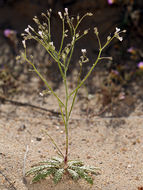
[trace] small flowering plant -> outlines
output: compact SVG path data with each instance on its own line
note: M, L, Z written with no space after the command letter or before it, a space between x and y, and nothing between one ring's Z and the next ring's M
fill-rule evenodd
M82 33L78 32L79 26L83 19L88 16L92 16L92 13L87 13L81 17L77 15L76 22L75 22L74 18L69 16L67 7L64 13L57 12L61 20L63 29L62 32L61 42L59 48L55 47L53 40L52 42L51 27L51 21L50 23L51 15L51 10L47 11L47 14L42 13L42 16L47 19L47 23L42 24L36 16L33 20L34 20L38 27L38 31L37 31L29 25L24 34L21 35L25 38L22 42L25 49L25 52L21 55L27 63L30 64L36 73L45 84L48 89L56 99L58 103L65 129L65 153L62 152L59 147L55 142L53 138L46 132L46 133L54 145L57 150L60 157L55 157L44 162L39 163L26 173L29 175L33 175L33 182L37 182L38 180L46 178L48 176L52 176L55 183L56 184L61 180L64 174L69 175L72 179L76 181L81 178L85 179L85 180L91 184L93 184L93 175L97 175L100 171L95 167L89 166L85 166L82 161L74 160L69 160L69 121L74 105L77 94L80 88L85 82L99 61L103 59L112 59L109 57L102 57L102 53L104 49L108 46L113 39L116 38L122 42L123 38L119 36L122 32L118 27L112 36L108 36L106 43L102 45L99 37L99 33L96 27L94 28L94 32L98 40L99 47L99 51L96 59L87 73L82 80L80 78L82 73L82 69L83 63L87 63L89 60L86 55L87 51L86 49L81 49L81 55L79 59L79 63L80 69L79 75L77 79L77 85L75 89L69 90L67 83L67 74L73 53L75 48L75 44L88 33L89 29L84 30ZM65 100L63 101L56 93L49 84L47 80L40 73L32 61L28 58L26 48L26 40L33 39L42 45L46 49L48 53L58 65L59 71L62 77L65 88ZM69 34L71 37L71 42L65 45L65 39ZM72 99L71 104L69 104L69 99ZM68 27L67 29L65 26L65 22Z

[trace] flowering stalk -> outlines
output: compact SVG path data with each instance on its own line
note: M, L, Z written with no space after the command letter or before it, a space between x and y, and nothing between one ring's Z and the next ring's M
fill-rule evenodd
M50 22L51 10L47 12L46 16L43 12L42 15L48 20L48 25L45 23L41 24L37 17L34 17L34 20L38 26L38 33L30 26L24 31L27 33L21 34L24 36L24 40L22 41L25 51L22 55L26 62L30 64L33 68L36 73L41 79L45 84L50 91L58 101L62 119L64 123L65 129L65 134L66 138L65 140L66 144L65 151L64 155L53 139L49 134L47 134L61 156L64 157L64 163L66 167L68 162L69 140L69 125L68 127L70 117L73 109L76 97L79 89L85 82L97 64L101 59L112 59L109 57L102 57L102 53L105 48L109 45L111 41L115 38L119 39L121 41L124 39L118 35L121 33L126 31L121 31L117 27L112 37L108 36L106 43L102 46L99 36L99 33L96 27L94 28L94 32L98 40L99 50L98 56L90 69L82 80L79 79L82 73L82 68L83 64L88 62L90 60L86 57L87 52L86 48L81 50L81 56L79 60L80 70L77 82L76 88L70 93L68 88L67 81L67 74L76 43L80 39L88 33L89 29L87 29L81 34L77 31L79 26L83 19L87 16L92 16L92 13L87 13L81 17L77 16L77 22L75 25L73 22L73 18L69 18L68 10L66 7L64 13L58 12L60 18L62 22L62 36L59 50L56 50L56 48L52 39L50 28ZM34 39L43 46L58 65L61 76L62 76L65 89L65 103L60 98L54 91L44 77L40 73L32 62L27 58L26 49L26 40L30 39ZM71 33L71 42L64 47L64 41L67 36L68 32L65 28L65 21L68 25ZM72 98L72 102L69 107L69 99Z

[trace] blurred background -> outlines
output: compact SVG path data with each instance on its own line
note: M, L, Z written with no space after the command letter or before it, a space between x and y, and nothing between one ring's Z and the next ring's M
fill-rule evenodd
M91 12L94 14L92 18L88 18L81 24L80 29L81 31L87 28L91 29L88 35L87 39L82 39L78 45L72 61L72 66L69 71L69 75L73 81L73 74L75 70L79 68L78 61L79 52L86 47L90 63L84 67L83 74L85 74L89 68L90 65L96 58L98 51L97 41L92 29L97 26L99 31L101 40L103 45L108 35L115 33L115 27L128 30L123 37L124 39L122 43L116 40L105 50L104 55L113 57L113 61L105 61L97 66L97 67L90 77L85 86L87 93L86 99L93 96L90 95L98 94L103 108L113 106L117 111L117 116L128 115L134 110L136 104L139 104L142 111L143 107L143 27L143 0L0 0L0 101L3 103L8 100L18 99L23 92L26 96L36 94L45 89L43 83L39 80L35 82L34 75L28 72L29 67L16 61L16 56L21 54L19 53L23 51L21 34L28 25L35 26L32 19L35 15L40 17L41 12L46 12L47 9L52 8L53 12L51 21L54 44L58 45L61 35L60 20L57 11L64 11L64 8L67 7L71 16L76 17L77 14L82 15L87 12ZM61 80L56 67L52 65L52 61L44 49L34 42L30 42L28 49L29 53L34 56L35 63L48 80L52 81L51 85L54 89L59 88ZM119 104L122 108L119 112ZM32 85L30 86L29 81Z

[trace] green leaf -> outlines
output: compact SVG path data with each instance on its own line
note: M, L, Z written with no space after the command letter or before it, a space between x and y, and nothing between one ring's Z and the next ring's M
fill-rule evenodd
M83 166L79 168L83 169L85 172L90 173L96 175L100 174L99 173L99 170L101 169L97 168L88 166Z
M59 164L59 162L55 160L46 160L48 161L39 162L39 164L48 164L56 166L60 165Z
M93 180L92 177L85 173L84 174L83 176L80 176L88 182L88 183L93 184Z
M53 180L56 185L58 183L58 181L59 183L62 178L64 171L64 169L58 169L55 173Z
M53 157L52 160L59 161L57 162L62 163L63 161L63 159L58 157Z
M68 162L69 167L73 165L76 166L83 166L83 162L81 161L76 160L72 160Z
M34 167L26 173L26 176L31 175L29 174L35 173L39 171L43 170L47 168L53 168L55 166L51 165L44 165L40 166Z
M74 180L78 180L79 178L79 176L77 172L71 169L67 169L67 170L73 179Z
M85 179L88 183L93 184L93 178L92 180L91 176L90 176L84 171L85 170L79 167L78 169L78 167L75 169L81 178Z
M50 170L46 171L44 171L39 173L35 175L32 181L32 182L36 182L47 177L48 175L52 174L52 171Z

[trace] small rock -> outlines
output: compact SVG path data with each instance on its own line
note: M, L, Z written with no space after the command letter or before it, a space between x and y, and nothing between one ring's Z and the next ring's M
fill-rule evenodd
M23 131L27 128L26 127L23 123L18 129L18 131Z
M59 130L59 126L56 126L56 129Z
M36 139L37 141L41 141L43 139L39 137L36 137Z
M129 163L127 167L130 168L133 166L130 164Z
M87 159L91 159L91 155L90 157L88 154Z

